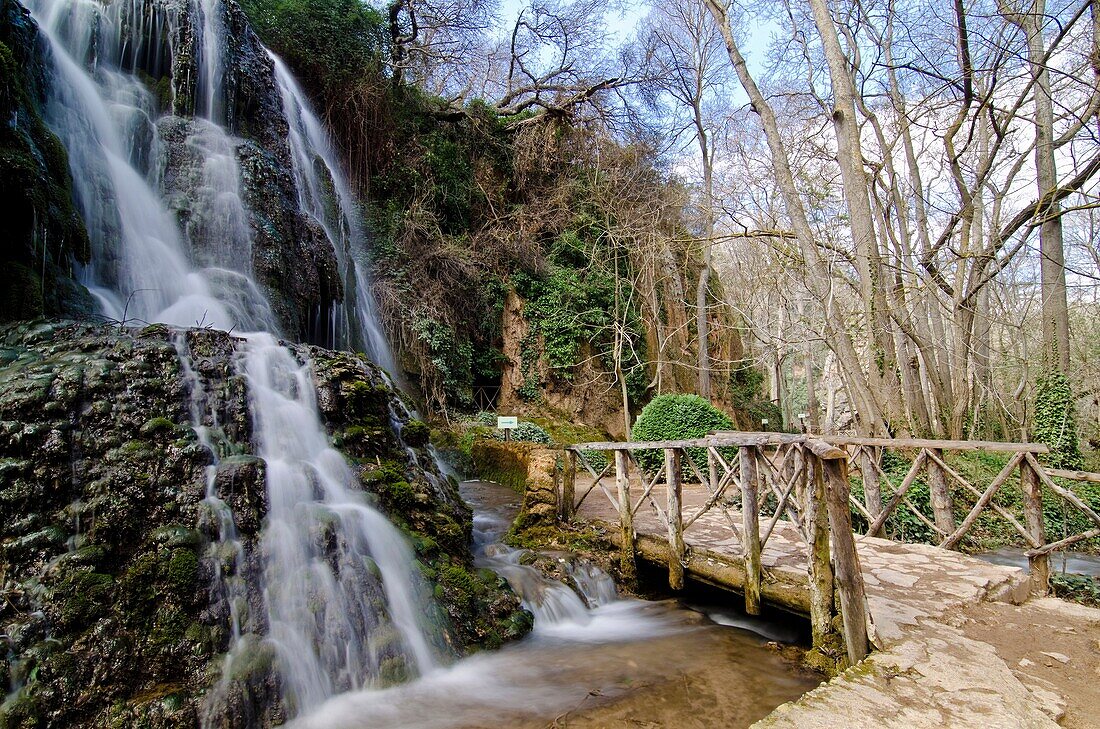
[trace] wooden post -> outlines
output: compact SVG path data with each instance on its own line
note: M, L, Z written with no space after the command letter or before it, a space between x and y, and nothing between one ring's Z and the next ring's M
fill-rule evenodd
M849 504L850 486L848 480L846 459L842 458L820 460L824 474L826 499L833 546L834 566L839 594L844 637L850 663L854 665L865 658L868 652L867 608L865 588L853 534Z
M1039 477L1029 460L1025 459L1020 464L1021 487L1023 494L1024 508L1027 531L1040 547L1046 544L1046 538L1042 507L1041 486ZM1046 595L1049 591L1049 553L1029 556L1030 590L1033 595Z
M577 468L577 455L575 451L566 449L565 453L563 467L562 486L559 501L559 517L561 521L566 522L570 521L574 515L575 509L575 488Z
M675 591L683 590L684 584L684 575L683 558L685 551L683 535L683 517L681 505L682 491L680 453L677 449L664 449L665 459L669 552L669 587Z
M629 463L626 450L615 450L616 480L618 495L618 506L621 530L620 565L621 574L624 580L631 581L636 578L636 569L634 545L633 513L630 498L630 486Z
M745 588L745 611L751 615L760 615L761 606L762 574L758 508L757 466L753 447L741 446L739 450L742 503L744 560L746 573Z
M823 472L820 460L804 449L801 456L805 461L805 481L804 516L809 534L809 548L808 571L809 575L811 626L813 645L820 648L827 644L829 636L834 633L832 626L834 611L834 577L830 556L830 548L828 514L825 502L825 489Z
M710 481L710 486L712 490L717 491L719 484L719 463L712 448L707 447L708 469L708 477Z
M927 459L928 482L935 523L938 529L942 531L945 536L953 533L956 528L952 507L952 502L947 483L946 476L941 467L932 459ZM935 448L930 450L933 455L943 461L944 457L942 449Z
M881 514L883 505L882 500L879 472L877 466L876 449L872 447L859 447L859 465L862 477L865 505L872 518L876 518Z

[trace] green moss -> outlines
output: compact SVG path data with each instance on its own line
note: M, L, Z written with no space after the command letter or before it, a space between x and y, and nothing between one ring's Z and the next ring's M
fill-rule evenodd
M478 596L485 592L485 585L466 567L456 564L446 564L440 567L437 577L449 602L463 610L469 610L473 607Z
M175 549L171 554L167 570L169 583L181 594L187 594L195 589L198 575L199 561L197 555L189 549Z
M43 707L40 700L36 697L32 691L24 690L15 696L9 698L0 704L0 726L9 729L34 729L49 726L43 715Z
M402 429L401 434L402 439L408 446L416 448L424 446L428 444L430 437L430 430L428 426L421 421L413 419L407 422Z
M406 511L412 508L416 502L416 491L407 481L402 480L390 482L383 481L378 487L378 494L388 509Z
M144 435L170 434L174 432L179 426L167 418L161 417L154 417L145 422L140 428L140 432Z
M518 522L509 530L504 539L504 543L517 548L535 551L548 549L581 553L596 553L609 550L613 547L607 537L597 528L589 524L581 523L570 525L540 524L526 527Z
M111 575L93 572L88 569L70 572L55 588L53 599L58 608L60 624L66 629L72 631L88 625L107 611L113 603L112 594L114 579Z
M183 641L189 624L186 617L179 608L169 605L162 605L157 610L154 617L151 630L148 635L151 643L156 646L163 647L171 647Z

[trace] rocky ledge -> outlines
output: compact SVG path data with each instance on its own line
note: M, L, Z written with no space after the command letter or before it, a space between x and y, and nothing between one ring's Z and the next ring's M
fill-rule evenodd
M203 697L220 678L222 658L230 643L229 606L216 581L218 526L204 503L207 469L215 460L191 427L191 386L180 361L184 350L201 381L216 428L218 489L231 507L245 553L244 572L259 570L257 541L266 510L264 462L254 456L246 384L235 367L239 339L214 330L174 331L160 325L139 329L39 321L0 328L0 614L0 688L7 694L0 709L0 725L8 727L67 726L197 727ZM351 354L290 345L300 360L310 359L322 417L334 442L353 466L364 489L411 539L420 570L434 591L439 649L457 655L521 636L530 628L530 618L501 578L471 567L471 517L453 482L435 472L425 448L427 428L416 421L393 422L398 395L373 363ZM260 654L234 674L224 726L266 726L285 719L276 669ZM255 613L262 597L251 590L247 600Z

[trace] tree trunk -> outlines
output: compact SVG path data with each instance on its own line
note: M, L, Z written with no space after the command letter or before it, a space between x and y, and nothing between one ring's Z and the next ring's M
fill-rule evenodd
M713 198L713 168L706 130L703 123L701 106L697 102L693 108L697 136L703 168L704 180L703 202L704 234L702 254L702 268L699 275L696 293L697 370L698 394L702 397L710 399L712 393L709 345L708 296L712 262L712 251L715 229Z
M775 113L752 77L733 35L725 8L715 0L705 0L708 9L716 21L739 79L761 121L772 158L775 177L784 202L784 206L809 270L809 286L812 294L825 308L825 332L851 396L858 427L864 432L874 435L885 435L887 431L884 407L867 383L854 343L844 326L844 318L831 289L831 277L828 266L817 247L794 177Z
M869 181L864 169L859 123L856 112L854 83L849 71L849 61L842 48L826 0L810 0L810 4L824 49L834 101L832 119L838 150L838 159L861 287L871 359L866 365L873 387L879 391L888 417L895 424L904 419L896 371L896 359L888 307L885 296L881 258L869 196Z

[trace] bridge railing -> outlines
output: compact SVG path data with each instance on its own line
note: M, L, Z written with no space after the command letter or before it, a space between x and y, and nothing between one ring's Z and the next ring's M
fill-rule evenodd
M905 510L923 523L940 547L957 549L985 513L992 512L1006 521L1027 545L1033 593L1047 593L1050 552L1100 536L1100 515L1062 479L1100 482L1100 474L1043 469L1036 457L1048 450L1042 444L910 439L853 438L787 434L728 432L690 440L648 442L611 442L578 444L567 449L559 500L560 516L568 519L588 498L605 497L619 516L622 572L628 577L635 571L634 522L640 510L651 510L667 531L669 582L674 590L683 587L686 548L683 532L705 514L714 513L740 547L745 569L745 609L751 614L759 613L763 572L760 555L778 528L804 544L808 562L811 615L815 644L826 641L835 615L841 614L844 640L852 663L867 653L866 597L853 534L852 512L866 520L865 535L896 538L887 528L890 517ZM1009 459L989 483L974 484L950 465L945 452L982 451L1007 454ZM1091 527L1049 543L1044 523L1043 490L1085 516ZM882 467L883 452L890 449L912 459L899 484ZM707 496L702 504L685 510L681 490L685 481L702 485ZM995 501L996 495L1019 484L1020 506L1014 512ZM913 486L920 481L928 487L931 518L912 499ZM860 499L852 493L849 471L859 473L864 498ZM578 492L576 473L589 472L593 481ZM663 458L645 457L648 468L643 468L637 455L644 451L663 453ZM956 506L964 507L962 519L956 519Z
M641 509L650 508L667 531L669 582L673 589L683 588L686 550L684 531L706 513L717 513L741 548L745 569L745 610L752 615L760 613L763 576L761 553L782 521L805 546L809 568L810 613L815 645L825 645L835 633L833 618L841 615L842 637L851 664L860 661L868 652L868 618L865 590L852 528L846 452L817 438L773 433L718 434L701 439L635 443L587 443L567 448L560 495L561 517L568 518L591 494L602 494L619 515L620 571L629 578L635 573L635 518ZM703 486L707 493L704 503L689 510L684 509L682 489L685 478ZM659 466L642 467L637 454L642 451L662 453ZM592 475L592 483L578 495L576 475L582 468ZM593 453L611 453L612 459L596 459Z

